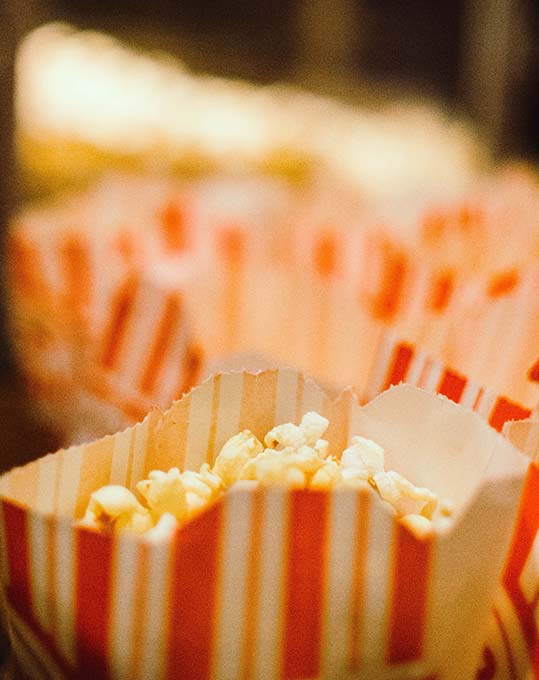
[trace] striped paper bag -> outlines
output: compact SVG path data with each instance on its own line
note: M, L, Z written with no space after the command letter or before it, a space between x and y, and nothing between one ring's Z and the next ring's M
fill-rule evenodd
M449 400L409 386L396 386L362 408L348 391L333 402L295 371L282 369L253 374L239 372L215 375L164 412L153 410L142 423L116 435L58 452L9 473L0 478L2 585L13 648L25 676L33 678L177 678L183 680L263 678L459 679L474 678L482 660L497 584L510 539L527 464L524 456L476 415ZM453 527L430 538L418 539L392 517L374 493L349 489L328 492L238 485L207 510L165 539L103 534L72 524L83 512L92 491L108 482L133 486L153 469L196 468L204 461L212 463L226 439L246 427L260 437L277 422L297 421L310 409L328 416L330 451L338 455L355 433L370 437L386 448L387 464L456 505Z

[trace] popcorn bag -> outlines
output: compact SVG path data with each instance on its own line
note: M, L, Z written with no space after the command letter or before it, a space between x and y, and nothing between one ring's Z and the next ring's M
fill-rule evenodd
M23 673L30 678L160 678L203 679L270 678L464 679L506 677L486 674L496 651L482 652L492 619L491 613L528 466L527 458L477 416L444 398L410 386L393 387L362 408L349 390L332 403L313 383L291 369L216 374L164 412L155 409L135 427L89 444L72 447L14 470L0 478L2 583L13 649ZM197 469L204 462L212 464L227 439L248 427L260 440L275 424L298 421L310 410L327 416L329 453L339 455L354 434L370 438L384 448L388 465L455 505L450 524L422 538L400 523L371 489L343 488L331 490L291 489L239 482L199 515L168 534L102 533L73 523L83 515L91 493L106 484L122 484L131 489L152 470ZM523 659L511 656L514 665Z

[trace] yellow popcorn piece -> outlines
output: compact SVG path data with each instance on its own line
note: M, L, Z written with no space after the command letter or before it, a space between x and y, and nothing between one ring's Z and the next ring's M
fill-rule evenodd
M303 416L299 427L303 433L304 438L304 442L306 445L314 447L325 433L329 425L329 420L315 412L308 412Z
M205 470L198 473L190 471L185 471L182 475L182 481L185 491L186 512L188 517L192 516L208 505L220 492L223 486L219 482L219 478L209 470L209 465L208 468L202 468Z
M266 449L246 466L244 479L250 479L255 480L265 485L285 485L291 487L305 487L307 482L307 478L305 473L290 454L282 452L276 452L270 449Z
M424 516L415 514L409 514L404 516L400 519L401 523L410 529L417 537L424 538L430 536L433 532L432 522Z
M359 436L353 436L351 439L351 444L342 454L341 461L344 468L354 468L364 470L368 478L384 472L384 449L372 440Z
M109 527L119 530L127 530L142 534L153 526L153 522L149 512L137 500L133 493L123 486L115 485L106 485L91 494L86 512L80 523L81 525L100 529Z
M332 460L325 460L311 478L309 486L315 489L330 489L343 482L343 480L341 468L337 462L331 459Z
M433 514L436 509L438 502L437 496L429 490L423 487L417 487L395 471L377 473L373 478L381 497L392 505L399 515L417 514L422 515L428 519L432 519Z
M292 448L297 449L304 445L315 448L320 451L327 451L328 443L320 439L326 431L329 425L329 421L325 418L314 412L309 412L303 416L299 426L289 423L282 424L275 427L266 434L264 441L267 448Z
M225 486L229 486L242 477L240 476L244 467L247 462L263 451L263 446L253 434L248 430L244 430L231 438L225 443L215 461L213 468L213 473L220 478Z
M168 472L158 471L151 471L147 480L140 481L136 486L136 490L146 504L155 520L165 513L169 513L177 519L180 520L184 519L187 514L187 504L185 496L185 488L181 473L178 468L171 468Z

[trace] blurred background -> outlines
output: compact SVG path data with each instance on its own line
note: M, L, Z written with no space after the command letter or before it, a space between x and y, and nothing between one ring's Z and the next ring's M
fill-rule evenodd
M102 1L4 0L0 5L0 222L4 247L7 221L25 199L46 196L57 181L58 164L35 161L43 151L28 124L36 112L27 115L26 101L34 101L17 81L21 71L17 61L20 48L36 28L50 22L66 22L79 29L101 31L118 39L130 50L157 51L177 57L192 74L204 73L224 78L243 79L262 86L282 81L372 111L395 101L430 107L465 121L482 155L494 159L517 157L536 162L539 152L537 125L539 118L539 4L534 0L295 0L267 0L263 4L239 0L204 2L200 0L155 0L150 3L140 0ZM2 321L1 342L0 416L8 432L8 450L19 451L24 446L28 458L54 445L54 438L22 415L26 398L14 377L11 355ZM28 70L45 63L36 47ZM7 454L1 465L8 468L12 461ZM79 87L84 88L85 73L81 71ZM99 46L95 45L95 61L100 62Z

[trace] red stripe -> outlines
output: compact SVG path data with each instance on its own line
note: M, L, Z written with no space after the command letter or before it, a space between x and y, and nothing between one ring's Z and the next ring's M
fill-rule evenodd
M511 401L504 397L499 397L497 400L493 410L490 415L489 424L498 431L501 431L505 422L515 420L520 420L528 418L531 414L531 410L523 407L516 403Z
M297 678L318 677L320 670L320 653L327 531L328 505L328 495L323 492L301 490L290 492L290 513L288 529L288 550L286 580L285 619L283 635L283 665L282 674L287 680Z
M166 677L170 680L180 678L184 680L205 680L211 676L211 654L213 645L219 565L220 541L222 522L222 503L218 503L179 530L175 540L172 556L169 633Z
M337 255L335 237L331 234L322 234L315 244L313 257L315 270L320 277L325 278L334 273L337 265Z
M497 670L497 666L495 657L492 651L488 646L483 649L482 660L482 664L477 673L474 680L493 680L496 676Z
M156 381L174 339L174 334L182 316L182 304L181 295L174 293L168 296L158 328L156 332L153 344L149 352L145 368L140 383L140 388L144 394L149 394L154 390Z
M166 205L161 215L161 224L165 247L170 252L182 252L186 247L186 221L184 213L176 201L171 200Z
M126 338L128 325L133 312L134 299L138 285L138 279L131 277L125 281L117 292L111 305L111 314L109 318L109 322L104 334L104 345L101 360L102 365L107 369L111 369L115 366Z
M434 282L430 298L427 304L431 311L438 313L444 310L449 303L454 287L454 274L451 272L444 272L437 277Z
M381 276L381 283L379 292L373 300L373 313L377 318L386 319L386 320L391 318L397 313L404 288L404 283L407 267L407 260L404 254L396 251L386 244L384 248L383 257L383 272Z
M413 357L414 351L412 347L404 343L399 343L394 350L391 364L382 391L386 390L392 385L398 384L404 380Z
M437 389L437 392L444 395L455 402L459 403L466 385L467 384L467 380L458 374L448 369L443 372L443 374Z
M536 362L535 362L533 366L529 369L528 376L530 380L535 382L539 382L539 356Z
M427 606L432 555L432 542L428 540L419 540L399 522L395 522L393 566L393 575L389 629L389 637L387 654L389 663L393 664L414 661L422 657L423 644L426 627Z
M502 619L497 609L493 607L493 614L499 629L502 639L506 656L507 664L509 668L510 680L518 680L518 676L509 638L509 636Z
M507 295L515 289L519 282L519 275L514 269L494 276L489 280L487 292L489 296L495 298Z
M10 278L15 289L27 296L34 299L39 299L42 304L48 296L48 286L42 274L43 270L38 250L34 244L22 235L13 231L8 237L7 251L9 272Z
M190 344L187 349L181 369L181 380L179 390L175 396L175 398L179 398L188 391L198 382L201 372L203 364L204 356L202 348L198 345L194 344Z
M77 529L76 536L75 627L77 662L80 679L103 680L110 677L107 657L109 652L108 644L112 582L113 540L112 536L85 529Z
M85 311L89 301L90 287L90 267L88 253L86 247L81 243L80 239L72 235L68 235L61 245L60 250L64 267L65 285L66 303L68 306L68 311L72 313L81 314Z
M245 248L245 241L244 234L240 227L231 225L222 229L218 232L218 240L217 247L224 259L230 263L238 264L241 260L243 256Z
M23 509L4 500L2 506L5 528L5 538L7 554L7 560L9 571L9 581L8 594L9 600L14 609L26 620L33 620L31 594L30 570L29 565L29 540L27 522L27 512Z
M514 533L503 575L503 584L515 608L530 654L537 644L537 625L535 621L535 603L527 601L520 586L520 577L533 546L539 527L539 504L537 500L539 496L539 469L534 464L530 464L524 485Z

